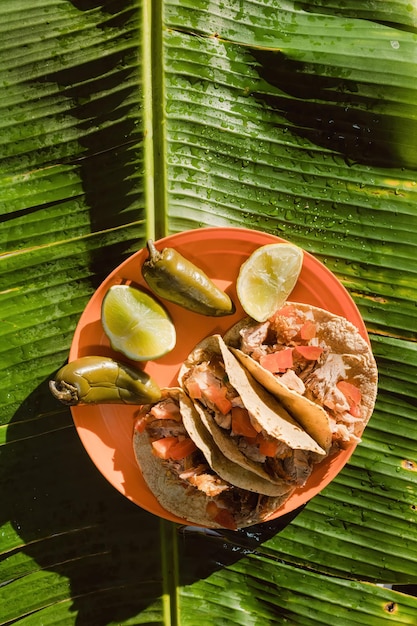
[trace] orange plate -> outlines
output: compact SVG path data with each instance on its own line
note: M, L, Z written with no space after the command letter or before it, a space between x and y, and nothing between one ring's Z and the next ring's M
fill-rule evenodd
M181 363L197 343L207 335L224 332L245 315L236 296L235 284L240 266L258 246L285 241L273 235L241 228L218 228L197 229L176 234L159 240L157 247L173 247L205 271L210 278L231 296L237 308L235 315L217 318L203 316L185 310L174 304L164 302L177 329L177 343L173 351L158 360L144 364L144 369L162 386L177 386L177 376ZM87 405L71 407L74 422L84 447L97 467L107 480L126 497L151 513L179 523L189 523L163 509L146 485L135 460L132 445L132 437L135 408L131 406L107 405ZM103 355L122 360L122 356L112 351L101 325L100 312L102 300L110 285L128 282L147 288L141 274L141 266L147 257L147 250L143 249L133 255L113 271L95 292L79 320L72 343L69 360L88 355ZM332 273L309 253L305 253L300 277L290 297L294 301L305 302L328 310L344 317L356 325L364 338L368 340L365 325L355 304L346 290ZM345 465L354 450L353 445L316 466L305 486L297 490L269 519L276 518L301 506L323 489Z

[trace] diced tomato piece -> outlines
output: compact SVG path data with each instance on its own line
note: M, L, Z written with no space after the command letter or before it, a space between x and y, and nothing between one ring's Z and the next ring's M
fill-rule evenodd
M345 396L348 400L352 400L356 404L360 403L362 396L361 392L358 387L347 381L342 380L337 383L337 387Z
M291 317L295 315L296 314L296 310L294 305L290 304L286 304L278 310L274 315L275 316L279 315L280 316Z
M260 363L262 367L273 373L285 372L287 369L292 368L293 364L293 348L285 348L280 351L265 355L260 358Z
M219 525L227 529L233 530L237 530L237 526L233 516L230 511L224 508L219 508L219 512L214 519Z
M197 450L197 447L190 437L186 437L180 440L168 449L168 455L170 459L176 460L180 460L188 456Z
M237 528L236 523L230 511L224 508L218 507L214 501L209 501L206 507L206 511L209 517L223 527L232 530L236 530Z
M147 425L148 421L146 416L142 416L138 418L137 418L134 424L134 430L140 433L143 433Z
M354 417L361 417L360 405L359 404L353 405L355 404L351 404L350 407L350 414Z
M237 435L242 435L249 438L256 437L257 433L250 420L249 414L246 408L239 407L232 407L231 411L232 427L232 432Z
M217 515L219 508L216 503L212 500L211 500L207 503L206 508L206 512L213 520L216 515Z
M260 453L268 457L274 457L278 450L280 443L277 441L266 439L260 432L257 437L257 441Z
M152 441L152 450L156 457L163 459L167 459L170 458L169 451L174 445L178 443L178 437L172 436L170 437L165 437L158 440Z
M218 408L220 412L224 415L230 412L232 408L232 404L230 400L226 397L227 391L226 387L215 386L213 385L203 390L203 395Z
M310 320L307 320L303 325L300 330L300 335L303 340L309 340L313 339L316 335L316 327L315 323Z
M307 360L316 360L320 357L323 352L323 348L322 348L318 346L296 346L296 348L297 352Z
M350 413L355 417L360 417L360 405L362 397L361 391L356 386L352 384L347 381L341 381L337 382L337 387L343 394L345 396L350 408Z
M197 448L193 441L188 437L181 438L174 436L170 436L153 441L152 444L153 453L159 458L166 460L167 459L180 460L192 454Z
M196 399L201 399L202 397L202 391L199 385L196 381L190 380L186 382L187 391L191 398Z

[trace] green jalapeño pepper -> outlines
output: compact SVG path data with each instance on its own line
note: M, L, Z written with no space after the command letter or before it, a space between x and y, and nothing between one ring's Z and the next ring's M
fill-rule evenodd
M175 250L171 248L164 248L160 253L155 247L154 242L150 239L147 243L149 254L149 259L145 261L142 267L142 274L149 287L159 296L184 308L206 316L221 316L230 315L235 312L235 307L230 297L214 284L210 278L201 270Z
M161 398L161 392L159 387L153 379L143 371L134 369L110 358L97 356L86 356L73 361L62 367L57 373L55 379L50 381L49 386L52 393L56 398L66 405L88 404L133 404L137 405L156 402Z

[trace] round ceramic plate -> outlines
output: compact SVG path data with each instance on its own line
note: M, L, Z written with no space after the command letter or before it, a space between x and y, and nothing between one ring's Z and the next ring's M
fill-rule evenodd
M185 310L178 306L164 301L177 330L176 347L169 354L155 361L140 364L162 387L177 386L177 377L180 365L196 344L208 335L216 333L222 334L245 315L236 296L235 285L240 266L258 246L285 241L270 234L239 228L218 228L192 230L170 236L157 242L157 248L172 247L198 266L220 287L228 293L236 305L235 315L217 318L203 316ZM179 523L189 523L163 509L145 483L135 460L132 444L133 423L136 411L135 406L103 405L71 406L74 422L84 447L97 467L107 480L126 497L151 513ZM143 249L134 254L112 272L96 291L86 307L78 323L69 355L69 361L88 355L102 355L125 361L123 356L112 351L100 321L101 302L109 287L115 284L128 283L148 289L141 276L141 266L149 254ZM364 338L368 340L365 325L355 304L347 291L333 274L312 255L305 252L302 271L289 299L314 305L345 317L357 327ZM356 446L351 446L317 465L303 488L297 489L285 503L268 518L273 519L294 510L304 504L326 486L346 464Z

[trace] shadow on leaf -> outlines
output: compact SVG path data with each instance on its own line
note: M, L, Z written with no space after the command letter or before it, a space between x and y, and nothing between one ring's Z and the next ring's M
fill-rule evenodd
M129 47L124 41L137 31L139 17L137 8L131 0L100 2L93 0L67 0L78 10L100 15L95 24L95 28L104 32L101 44L102 51L95 51L93 56L87 53L84 62L73 61L68 57L63 58L62 68L45 74L41 81L57 86L61 95L71 102L70 114L76 121L77 128L82 131L77 141L78 151L72 160L78 165L84 194L83 201L89 208L90 232L103 238L107 253L103 256L102 245L89 246L90 265L93 287L97 287L108 273L132 253L132 246L142 237L140 223L144 218L144 203L141 179L141 165L138 161L143 139L141 125L137 123L137 117L140 112L140 90L134 36Z
M396 100L395 89L386 87L386 93L381 93L382 87L369 88L365 90L348 76L337 76L337 68L327 68L291 59L281 52L251 50L258 64L258 73L274 89L254 94L257 99L267 104L268 108L278 111L288 123L288 128L308 142L341 155L349 165L360 164L375 167L415 167L414 135L417 131L415 123L405 107L401 117L395 107L390 105L390 98Z
M48 381L44 381L22 403L9 426L7 444L2 449L2 471L8 478L4 488L1 525L11 521L23 544L3 554L3 561L17 553L26 555L19 576L34 572L33 561L39 569L55 572L58 588L63 576L69 580L71 608L76 626L105 626L111 623L121 623L159 604L165 586L163 562L174 560L179 570L180 584L190 584L262 548L261 544L284 528L299 511L290 514L278 520L239 531L213 531L192 527L174 527L175 541L178 545L178 562L175 561L177 550L173 547L173 555L162 554L162 528L159 519L133 504L113 488L93 466L78 437L68 409L59 405L49 392ZM37 598L32 612L41 611L51 602L48 592L34 588L32 592ZM55 607L58 612L67 598L64 584L60 601Z
M50 395L46 380L22 404L8 428L8 442L2 449L2 471L8 478L3 495L2 524L11 521L24 544L14 552L23 552L41 568L69 578L72 602L71 610L77 614L75 623L102 625L122 621L137 614L161 596L162 578L160 563L160 532L158 520L130 502L109 485L93 466L78 437L68 409L60 407ZM43 608L43 599L40 593L38 610Z

